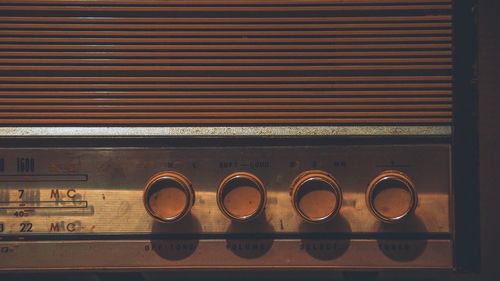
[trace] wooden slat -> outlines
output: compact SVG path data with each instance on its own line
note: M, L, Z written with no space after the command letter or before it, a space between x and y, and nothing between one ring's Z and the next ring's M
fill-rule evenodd
M103 26L109 25L120 26L135 29L141 25L148 28L160 26L170 26L173 24L196 24L200 26L207 24L233 24L237 25L246 24L257 24L259 25L272 23L281 25L286 28L285 23L295 26L308 25L320 23L337 24L347 24L359 26L364 25L368 27L366 22L382 28L380 25L408 24L423 24L431 26L429 22L450 26L451 16L447 15L425 15L413 16L409 15L404 17L384 16L362 16L352 17L348 16L328 17L296 17L292 18L282 17L268 18L270 17L245 17L235 18L227 17L219 18L215 17L205 18L195 18L191 17L187 18L169 17L164 18L154 17L48 17L16 17L4 16L0 17L0 23L6 22L13 25L3 25L8 28L16 28L16 23L22 25L45 24L58 24L60 28L64 24L88 26L99 29Z
M448 32L452 24L448 22L401 23L397 22L395 23L369 23L365 24L361 23L340 24L312 23L294 24L289 23L283 24L265 24L261 23L247 24L230 23L228 24L212 24L208 23L200 24L111 24L72 24L50 23L38 23L22 24L16 23L0 24L0 34L35 34L41 30L52 30L50 31L44 31L43 35L50 34L57 34L58 30L72 30L71 35L86 35L90 32L81 32L77 30L90 30L91 34L102 34L103 30L127 30L120 33L116 32L112 33L103 33L104 35L141 34L135 30L141 30L143 35L170 35L173 33L159 32L151 32L151 30L203 30L218 29L231 30L235 29L240 30L253 30L257 29L276 30L287 30L334 29L348 29L352 30L363 29L397 29L395 30L407 29L411 32L415 32L420 30L410 30L417 28L431 28L435 29L440 28ZM203 34L211 34L204 30ZM190 35L188 31L185 35ZM386 30L378 30L379 32Z
M410 15L404 16L347 16L343 15L334 17L248 17L211 17L201 18L163 17L73 17L61 16L53 17L47 16L39 17L35 16L25 17L18 17L4 16L0 17L0 22L16 22L26 24L36 22L43 22L48 23L55 22L60 23L62 22L76 24L76 23L88 25L98 23L109 23L120 24L117 26L124 26L121 24L128 24L133 27L130 23L134 23L139 24L144 23L148 23L152 25L163 23L214 23L260 23L293 23L291 24L304 23L308 24L321 22L336 23L354 22L358 24L365 22L376 22L391 23L396 22L400 23L409 22L427 22L431 21L438 22L444 22L449 26L451 19L451 15L422 15L414 16Z
M333 12L358 11L402 11L423 10L427 11L432 10L447 10L451 9L451 4L421 5L364 5L342 6L314 5L311 3L303 2L295 5L274 7L267 5L258 6L250 5L237 5L231 6L235 1L230 2L226 2L224 6L160 6L135 6L131 7L115 6L83 6L67 5L53 6L31 5L24 6L6 5L0 5L0 11L49 11L68 12L72 11L83 12L90 12L94 11L103 12L122 12L126 11L137 12L231 12L251 11L256 12L296 12L315 11L320 12L329 11Z
M74 4L99 5L122 5L126 4L141 5L194 5L228 5L232 4L251 5L263 4L270 5L281 5L286 4L290 5L299 4L346 4L345 0L191 0L187 2L184 0L122 0L3 0L2 4L35 4L39 5L56 4L61 4L65 5ZM451 4L451 0L348 0L352 4L372 4L376 3L381 4L396 4L419 3Z
M256 36L260 37L267 36L344 36L367 35L451 35L451 29L423 29L415 30L385 29L383 30L359 30L337 31L314 30L276 31L250 31L246 30L232 31L142 31L104 31L100 30L92 31L75 31L73 30L65 31L17 30L0 30L0 35L33 36L54 36L123 36L125 40L137 39L128 37L131 36L219 36ZM200 38L190 38L187 40L194 40ZM219 40L221 38L216 38L211 41ZM162 38L165 40L171 38ZM100 38L91 38L94 39L102 39ZM276 38L276 40L282 38Z
M147 51L170 50L208 50L215 51L238 50L330 50L351 50L355 49L364 50L395 50L418 49L442 49L451 50L451 43L418 43L412 42L400 44L388 44L384 42L376 44L369 43L355 44L290 44L284 45L278 44L272 45L250 44L221 44L205 45L171 44L153 45L144 43L135 45L125 44L97 44L92 45L84 43L76 45L66 44L43 44L35 42L20 44L15 44L3 43L0 37L0 49L10 49L19 50L23 49L40 50L132 50Z
M205 91L143 91L139 90L127 91L112 90L114 91L104 90L75 91L63 90L65 91L56 90L30 90L16 91L8 90L6 91L0 91L0 96L49 96L53 97L62 96L69 98L80 97L94 97L98 98L107 97L135 97L139 96L156 97L196 97L200 96L213 97L231 97L235 96L268 97L283 96L281 97L294 96L303 96L312 98L330 96L350 96L357 97L362 100L367 96L389 96L393 97L400 96L451 96L451 90L361 90L337 91L321 90L317 91L299 90L274 91L264 90Z
M48 88L53 89L100 89L105 90L122 89L164 89L162 90L181 89L193 90L200 89L264 89L291 89L295 88L306 89L323 89L327 90L338 89L387 89L402 88L411 89L420 88L451 89L451 83L446 83L418 84L414 83L400 84L372 84L368 83L346 84L295 84L244 84L240 83L236 84L153 84L84 84L16 84L1 83L0 89L44 89Z
M367 98L360 99L355 97L353 98L338 97L334 98L317 98L313 99L307 98L293 98L289 97L275 98L235 98L233 97L219 98L210 97L206 98L131 98L103 98L99 99L87 98L75 98L71 99L63 98L22 98L18 97L14 98L8 98L0 97L0 104L65 104L69 105L84 104L98 104L102 105L115 104L199 104L288 104L292 103L305 104L345 103L375 103L379 104L383 103L387 104L398 103L416 103L420 104L425 103L447 103L451 104L451 97L393 97L389 98L385 97Z
M114 58L96 59L81 58L75 59L61 59L57 58L45 59L43 58L34 60L32 59L20 58L10 59L0 58L0 64L14 64L35 65L56 64L63 65L70 64L99 65L103 64L108 65L115 64L138 65L152 65L170 64L179 65L183 64L194 65L217 65L236 64L243 65L266 64L274 64L278 65L287 64L316 64L320 65L333 64L349 64L358 65L389 64L412 63L452 63L452 58L386 58L382 59L376 58L335 59L329 59L325 58L319 59L292 59L288 58L276 59L264 58L242 59L209 59L205 58L201 59L136 59L118 59Z
M157 52L153 53L149 52L25 52L0 51L0 57L34 57L38 58L51 57L86 57L84 58L95 57L111 58L120 57L131 57L164 58L168 57L172 58L181 57L266 57L359 57L430 57L443 56L448 57L452 54L451 50L442 51L439 50L435 51L387 51L363 52L359 51L327 52L318 51L316 52L287 52L281 51L241 52L200 52L196 51L192 52Z
M235 112L195 112L191 113L183 112L111 112L100 113L92 112L78 112L78 114L71 115L66 112L52 113L54 112L28 112L30 113L16 112L11 114L0 112L0 118L6 117L9 118L63 118L67 119L96 118L102 119L109 118L121 119L144 118L183 118L187 119L196 118L235 118L233 122L248 118L260 119L275 118L340 118L354 118L358 117L371 118L411 118L417 114L422 118L449 118L451 114L424 111L420 112L361 112L357 114L350 112L322 112L316 111L311 113L305 112L238 112L236 115Z
M443 81L452 82L452 76L401 76L371 76L362 75L358 76L295 76L289 77L285 76L279 77L266 76L256 77L249 76L237 77L230 77L226 76L220 77L199 77L195 76L187 77L171 77L167 76L157 77L146 76L140 77L128 76L124 77L118 76L111 77L93 76L88 77L82 76L77 77L67 76L0 76L0 81L7 82L15 82L19 81L24 82L81 82L121 82L125 81L130 82L207 82L233 82L237 81L256 82L346 82L368 82L372 81L385 82L403 82L426 81Z
M0 42L6 42L61 43L87 43L91 42L96 43L147 43L303 43L347 43L398 42L417 42L421 43L428 42L451 42L451 36L428 36L424 37L346 37L342 38L338 37L332 38L315 37L311 38L305 37L295 37L287 38L280 37L246 38L242 37L228 38L199 38L195 37L185 38L158 38L154 37L142 38L123 37L119 38L85 37L66 37L62 38L54 37L0 37Z
M224 105L178 105L174 108L167 105L150 105L146 106L138 105L100 105L97 107L93 105L55 105L0 105L0 110L17 110L24 111L31 110L35 111L39 110L56 111L133 111L160 111L164 112L169 111L188 111L187 114L202 110L215 110L219 111L228 110L247 110L251 111L256 110L285 110L289 111L298 110L310 110L314 112L322 110L328 111L334 113L334 110L379 110L383 109L390 110L406 110L410 109L414 110L433 109L450 109L452 105L446 104L402 104L398 105L368 104L336 105L322 104L324 105L315 105L305 104L297 105L293 104L287 105ZM237 111L235 115L240 114ZM357 111L352 114L357 114Z
M154 125L158 126L173 125L191 125L195 124L204 125L226 125L243 124L248 126L257 125L316 125L320 124L325 125L337 124L350 125L377 125L398 124L411 125L434 124L448 124L452 121L451 117L434 117L406 118L402 117L390 118L379 118L381 117L369 118L364 117L358 118L262 118L258 119L254 118L190 118L183 117L174 119L170 118L151 118L147 119L135 118L111 118L107 119L99 118L90 119L80 118L71 119L62 117L58 119L50 118L37 119L31 118L21 119L0 119L0 125L20 125L24 126L29 125L43 125L50 124L53 126L62 125L66 126L70 125L75 126L89 126L93 125L102 126L108 126L112 124L116 126L149 126Z
M28 70L29 71L365 71L388 70L451 70L451 65L447 64L412 65L376 65L349 65L327 66L320 66L316 65L310 66L239 66L156 66L71 66L66 66L28 65L0 65L0 71Z

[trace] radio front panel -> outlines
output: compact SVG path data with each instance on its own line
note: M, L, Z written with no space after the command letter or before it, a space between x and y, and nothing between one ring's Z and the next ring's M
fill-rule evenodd
M450 154L448 145L394 146L368 146L293 147L174 148L150 149L139 148L27 149L4 149L1 154L4 164L4 171L0 173L0 214L3 227L2 237L38 235L77 234L165 234L180 233L219 234L244 232L274 233L331 232L354 233L398 232L449 233ZM408 175L414 183L419 199L411 227L398 228L384 227L370 211L366 203L366 193L369 184L378 174L388 170L398 170ZM304 221L294 208L290 193L293 180L303 172L310 170L320 170L330 174L337 181L342 193L341 206L338 216L324 224L311 224ZM180 173L191 182L195 200L188 216L174 223L166 224L157 221L149 215L145 208L144 195L146 183L153 175L168 171ZM260 179L266 192L267 201L261 214L253 220L246 222L252 224L251 228L246 227L244 222L234 223L223 214L217 204L216 191L225 177L236 172L247 172ZM243 197L250 195L242 193Z
M87 261L92 266L133 266L146 261L143 255L153 255L154 262L146 266L182 267L186 266L203 267L212 261L214 266L223 267L234 265L225 261L232 256L242 259L240 266L263 267L270 265L278 267L296 266L305 258L324 267L345 267L347 263L369 266L364 260L352 261L358 252L373 251L385 257L382 265L392 267L417 266L451 268L450 146L436 145L375 145L220 147L110 148L64 148L2 149L3 170L0 174L1 189L0 194L0 245L13 260L27 258L26 246L37 253L58 240L69 240L60 244L98 253L108 246L119 252L138 248L118 264L107 261L97 265ZM380 174L390 178L390 172L410 178L415 198L415 209L399 221L387 223L374 213L377 208L384 212L398 212L385 209L407 203L406 191L398 193L398 184L394 182L381 189L373 200L367 195L370 185ZM231 218L226 212L243 213L257 200L245 180L245 175L251 175L262 184L264 204L253 218ZM189 182L192 193L169 192L169 175L178 175ZM154 216L155 211L168 213L173 210L157 210L155 206L187 209L186 214L173 221L163 221ZM164 174L168 177L165 192L149 197L148 185L155 176ZM322 177L333 178L338 189L307 190L320 185ZM227 197L220 197L230 175L242 175L228 185ZM339 209L326 220L316 215L328 214L333 203ZM114 248L124 238L130 246L120 250ZM283 254L296 257L290 261L275 257ZM65 266L54 259L48 259L50 266ZM53 250L63 256L67 254L58 246ZM172 263L170 255L180 255L178 262ZM292 192L302 180L302 191ZM205 255L214 250L216 254L212 260ZM192 196L192 205L187 205L187 195ZM335 203L329 200L335 194ZM292 194L303 194L296 198ZM162 255L168 256L161 262Z

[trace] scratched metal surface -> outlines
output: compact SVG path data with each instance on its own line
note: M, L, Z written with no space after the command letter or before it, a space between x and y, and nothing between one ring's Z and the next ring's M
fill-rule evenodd
M229 137L256 136L260 137L267 136L376 136L435 136L440 137L445 136L451 136L452 130L451 126L402 126L397 126L259 126L255 126L241 127L237 126L223 127L18 127L0 127L0 136L5 138L14 137L87 137L92 136L101 137L105 136L114 137Z

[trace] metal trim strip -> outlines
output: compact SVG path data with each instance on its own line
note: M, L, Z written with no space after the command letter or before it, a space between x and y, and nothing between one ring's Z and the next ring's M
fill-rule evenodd
M5 137L144 137L229 137L284 136L288 137L299 136L304 137L311 136L451 136L452 130L451 126L257 126L239 127L232 126L228 127L0 127L0 138Z

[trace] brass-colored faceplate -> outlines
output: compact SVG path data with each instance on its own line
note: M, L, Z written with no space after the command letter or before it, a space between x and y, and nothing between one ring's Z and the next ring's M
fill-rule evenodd
M246 268L273 269L341 269L347 270L362 269L378 270L383 269L451 269L453 265L452 244L450 240L404 241L349 240L330 240L312 241L291 239L291 240L257 241L200 240L170 241L145 240L123 241L60 241L30 242L0 242L0 248L5 249L0 267L0 271L41 270L61 270L76 269L81 270L122 269L190 269L194 268L207 269L242 269ZM263 252L253 251L237 250L238 245L265 245ZM380 250L385 246L396 250Z
M234 232L281 233L314 232L368 233L381 232L413 232L450 233L450 158L449 145L370 145L271 147L152 148L84 148L2 149L1 156L5 169L0 175L0 219L4 229L0 236L43 234L137 234L162 233L230 233ZM302 172L310 169L323 170L335 176L344 194L344 201L338 217L327 224L311 225L303 222L293 209L289 194L289 187L294 178ZM419 201L414 217L402 225L383 225L370 213L365 203L365 193L368 183L380 172L387 169L400 170L409 175L415 183ZM147 179L159 171L177 171L188 177L193 184L196 200L190 216L175 224L158 224L147 214L142 201L142 192ZM218 209L215 196L217 186L224 177L236 171L246 171L254 174L262 180L268 191L268 200L264 216L248 224L232 224ZM34 171L18 172L18 162L34 160Z

